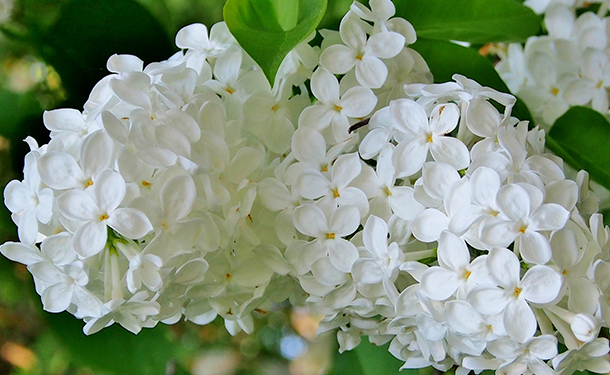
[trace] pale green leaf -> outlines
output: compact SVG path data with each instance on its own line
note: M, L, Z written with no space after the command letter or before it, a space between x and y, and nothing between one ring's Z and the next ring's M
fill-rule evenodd
M327 0L228 0L224 8L224 19L230 31L244 49L260 66L270 83L274 82L276 73L282 61L288 53L314 31L324 15L326 8Z

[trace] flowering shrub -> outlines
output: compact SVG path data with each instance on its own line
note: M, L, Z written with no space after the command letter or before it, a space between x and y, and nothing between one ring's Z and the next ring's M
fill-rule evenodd
M610 231L605 227L585 171L567 178L563 160L545 149L545 131L512 115L517 98L456 74L450 82L434 83L425 59L410 46L417 40L414 26L396 14L390 0L371 0L369 7L356 2L342 20L338 31L323 30L319 48L308 31L277 66L258 64L240 47L225 23L187 26L178 32L175 43L182 50L165 61L148 64L131 55L111 55L106 66L111 73L94 87L82 111L61 109L45 112L44 123L51 133L50 143L40 146L30 137L23 181L12 180L5 189L5 202L19 228L19 241L0 245L2 255L28 266L47 312L68 311L85 322L84 332L90 335L116 322L131 332L184 319L204 325L221 315L230 334L253 331L254 315L270 312L273 304L288 300L293 306L306 305L324 317L319 331L336 329L341 351L354 349L365 335L375 344L389 343L389 351L409 368L434 367L443 372L456 365L458 374L489 369L502 373L571 373L577 370L610 372L609 343L599 332L610 323Z

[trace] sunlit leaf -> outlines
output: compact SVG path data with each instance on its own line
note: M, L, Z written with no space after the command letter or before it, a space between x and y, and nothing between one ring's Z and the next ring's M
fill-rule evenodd
M530 36L537 34L541 25L541 19L530 9L514 0L410 0L408 1L396 1L397 14L412 23L416 30L418 37L445 40L455 40L476 43L503 42L519 42L524 41Z
M587 170L591 178L610 190L610 123L602 114L589 108L581 107L572 107L566 113L556 120L547 137L547 146L574 168Z
M278 69L285 56L297 45L314 31L324 15L326 7L326 0L228 0L224 8L224 18L229 29L244 49L259 65L269 81L273 84Z

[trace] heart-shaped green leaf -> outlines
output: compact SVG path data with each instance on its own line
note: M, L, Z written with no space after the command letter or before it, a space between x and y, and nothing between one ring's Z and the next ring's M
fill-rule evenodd
M547 146L574 168L587 170L591 178L610 190L610 123L602 114L589 108L583 107L572 107L563 115L557 119L547 136Z
M327 0L228 0L224 8L224 19L230 31L244 49L260 66L270 83L274 83L276 73L285 56L297 45L314 31L325 13Z
M541 19L530 9L514 0L410 0L408 1L396 1L397 14L412 23L419 37L442 40L455 40L476 43L503 42L520 42L537 33L541 26Z

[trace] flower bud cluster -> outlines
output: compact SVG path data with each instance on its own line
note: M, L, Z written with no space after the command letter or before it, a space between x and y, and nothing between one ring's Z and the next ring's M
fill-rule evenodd
M23 181L11 181L5 191L5 202L19 228L19 241L0 245L2 255L28 266L47 312L67 311L84 320L87 335L116 322L134 333L161 322L171 324L182 318L204 325L221 315L230 334L253 330L253 315L269 312L275 303L289 300L292 305L306 305L324 317L319 331L336 329L341 351L353 349L365 335L375 344L390 343L389 350L409 368L433 366L442 371L457 365L459 374L493 368L501 373L571 373L576 370L609 371L608 340L598 337L601 328L610 325L610 231L603 223L583 170L574 181L565 177L563 160L545 151L543 131L511 116L515 98L455 74L454 81L434 85L424 59L406 45L415 42L415 31L406 20L395 17L391 0L371 0L370 9L355 2L337 31L324 30L321 49L302 43L285 58L272 89L254 62L240 49L222 22L212 27L209 38L204 25L189 25L178 33L175 43L183 50L166 61L145 66L136 56L112 56L107 63L111 74L95 86L83 112L67 109L46 112L44 119L52 140L41 148L30 138L31 151L26 157Z

